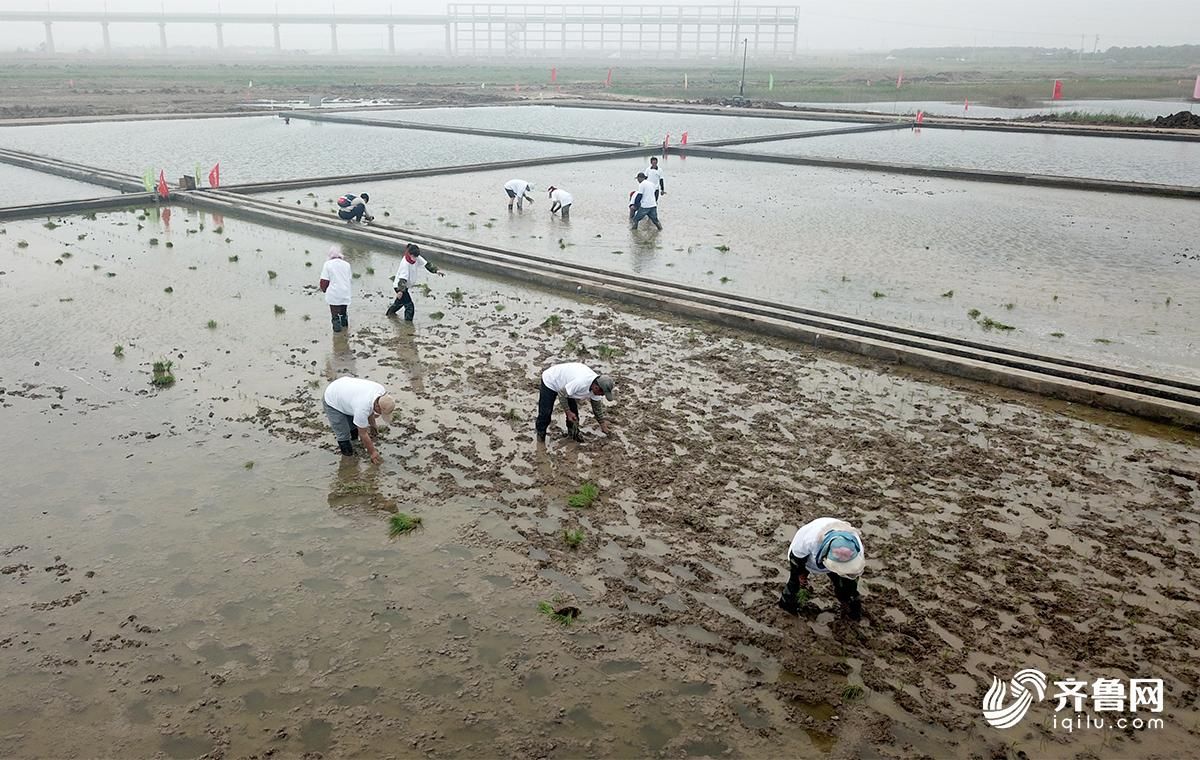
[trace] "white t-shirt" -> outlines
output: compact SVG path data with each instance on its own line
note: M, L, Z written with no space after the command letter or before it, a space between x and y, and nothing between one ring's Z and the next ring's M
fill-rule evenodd
M409 263L407 257L402 257L396 274L393 281L394 288L398 288L401 279L407 280L407 287L412 288L418 283L419 279L425 270L427 263L423 256L417 256L413 262Z
M575 399L602 400L604 395L596 396L591 394L590 387L599 374L582 363L575 362L553 365L542 373L542 382L550 389L558 393L564 393L570 398Z
M556 202L564 206L572 205L573 199L572 195L567 191L560 189L556 189L550 193L550 198L552 202Z
M362 428L369 428L369 418L374 412L374 403L377 398L386 394L386 389L379 383L354 377L344 376L335 380L328 385L324 394L324 402L336 410L353 417L355 426Z
M640 184L637 193L641 194L640 208L655 208L657 205L657 200L655 194L658 189L658 185L649 179L647 179Z
M818 565L816 555L826 534L832 530L848 531L857 538L862 549L862 555L865 559L865 545L862 540L861 533L843 520L827 517L814 520L801 527L795 535L789 547L789 554L798 558L807 558L806 566L810 573L825 574L831 572L822 565Z
M325 292L325 298L328 305L349 305L351 301L351 294L352 272L350 264L343 259L328 259L323 266L320 276L320 280L328 280L329 284Z
M530 188L530 183L519 179L512 179L504 185L505 189L514 192L517 198L520 198L525 195Z
M647 176L648 180L652 182L657 190L659 188L663 176L661 168L648 167L642 171Z

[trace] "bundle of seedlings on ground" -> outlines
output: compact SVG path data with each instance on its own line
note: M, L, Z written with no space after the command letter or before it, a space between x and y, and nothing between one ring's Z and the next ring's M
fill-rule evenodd
M168 387L174 384L175 378L172 372L173 362L170 360L161 360L155 362L152 366L152 376L151 383L158 387Z
M422 526L422 518L418 516L413 516L403 512L399 512L389 518L389 536L394 537L409 533Z
M599 489L597 485L591 482L586 482L581 484L577 491L568 498L568 505L575 508L585 508L590 507L599 496Z
M865 690L863 686L855 684L849 684L842 690L842 699L847 702L861 700L865 695Z
M597 356L603 359L612 359L620 354L620 350L609 346L605 344L601 344L596 347L595 351Z
M113 355L118 358L123 356L124 349L121 344L115 344L113 351Z
M457 303L461 303L464 295L460 288L456 287L454 291L448 294L448 298Z
M981 327L986 330L990 330L995 329L1003 331L1010 331L1015 330L1015 327L992 319L992 318L985 316L979 323Z
M274 307L274 313L278 315L279 314L283 314L287 310L283 306L276 304Z
M562 322L561 317L556 314L552 314L542 323L541 327L550 332L556 331L561 328Z
M564 532L564 540L567 545L572 548L576 548L581 545L584 539L584 532L580 529L571 529Z
M565 626L571 625L581 614L579 608L572 606L564 606L556 609L550 602L542 601L538 606L539 612L549 616L551 620Z

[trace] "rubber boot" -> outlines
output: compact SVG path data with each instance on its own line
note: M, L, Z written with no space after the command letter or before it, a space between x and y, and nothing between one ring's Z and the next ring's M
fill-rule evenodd
M859 596L855 595L844 602L843 605L849 618L856 621L861 619L862 615L862 611L861 600Z
M354 453L351 441L347 440L343 441L338 440L338 444L341 454L348 456L352 456Z
M799 606L797 598L788 594L785 590L781 595L777 603L778 607L789 614L794 615L798 615L799 611Z
M332 324L333 332L338 333L342 331L342 325L340 317L341 316L335 315L332 318Z
M396 298L386 311L386 315L390 317L395 316L401 307L401 302L399 298Z
M342 327L348 329L348 312L344 312L340 314L340 322Z
M359 432L357 426L352 426L350 436L350 441L359 440Z
M405 305L405 309L404 320L407 322L411 322L414 320L415 312L415 303L411 302Z

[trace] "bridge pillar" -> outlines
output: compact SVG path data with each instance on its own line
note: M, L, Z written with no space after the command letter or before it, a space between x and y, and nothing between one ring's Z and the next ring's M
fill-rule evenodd
M109 27L109 23L106 21L102 23L102 30L104 50L106 54L111 54L111 40Z
M166 22L159 22L159 29L160 43L161 51L165 54L167 51L167 47Z
M215 24L216 30L217 46L219 51L224 49L223 32L223 24L219 22Z
M45 52L49 54L55 54L55 47L52 29L52 23L49 21L44 22L45 30Z
M277 23L273 24L274 42L274 48L276 53L282 52L280 24Z
M337 24L330 23L331 41L331 47L332 53L336 54L338 53Z
M396 51L395 48L395 30L393 24L388 24L388 54L394 56Z

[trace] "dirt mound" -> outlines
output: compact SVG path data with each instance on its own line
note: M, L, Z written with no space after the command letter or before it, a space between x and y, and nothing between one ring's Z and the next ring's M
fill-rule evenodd
M1159 116L1153 122L1153 126L1169 128L1200 129L1200 115L1189 111L1180 111L1176 113L1168 116Z

